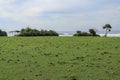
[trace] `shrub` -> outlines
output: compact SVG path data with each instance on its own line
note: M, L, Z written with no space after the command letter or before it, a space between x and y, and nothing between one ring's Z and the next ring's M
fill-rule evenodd
M0 36L7 36L7 32L3 31L0 29Z
M89 29L89 31L90 33L78 31L77 30L75 34L72 35L74 36L99 36L99 35L95 33L97 32L93 29Z
M90 34L86 32L76 31L76 33L72 36L92 36Z

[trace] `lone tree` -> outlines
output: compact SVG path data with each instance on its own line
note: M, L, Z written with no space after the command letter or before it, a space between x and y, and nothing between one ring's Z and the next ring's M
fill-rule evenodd
M106 24L103 26L103 30L104 28L106 30L105 35L106 38L109 31L110 32L112 27L111 26L110 24Z
M12 36L15 35L17 35L21 32L18 30L14 30L16 31L9 31L10 34L12 34Z

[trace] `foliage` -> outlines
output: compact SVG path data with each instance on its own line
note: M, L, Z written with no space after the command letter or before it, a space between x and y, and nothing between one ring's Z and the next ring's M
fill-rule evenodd
M89 29L89 31L92 36L96 36L96 31L93 29Z
M76 33L72 36L92 36L90 34L86 32L76 31Z
M0 36L7 36L7 32L3 31L0 29Z
M102 37L55 37L28 37L30 38L24 37L1 37L0 40L0 80L120 80L120 44L120 38L110 37L106 38Z
M90 33L85 32L77 31L76 32L73 36L99 36L99 35L95 33L97 32L93 29L89 29L89 31Z
M105 24L103 27L103 29L107 30L106 31L105 36L106 38L109 31L110 33L112 26L110 24Z
M56 32L52 30L46 31L48 30L42 30L40 31L36 29L32 29L28 27L26 29L22 28L24 29L21 29L20 34L17 36L58 36L60 35Z

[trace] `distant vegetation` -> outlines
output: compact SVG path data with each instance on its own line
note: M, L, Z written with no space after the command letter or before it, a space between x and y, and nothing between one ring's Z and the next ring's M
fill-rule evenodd
M6 31L2 31L0 28L0 36L7 36L7 32Z
M20 33L16 36L58 36L60 35L56 32L52 30L47 31L49 30L42 30L40 31L36 29L32 29L28 27L26 28L20 29L22 30L18 32Z
M59 35L56 31L52 30L41 30L33 29L29 27L25 28L24 28L20 30L11 31L8 33L14 34L16 36L59 36ZM96 30L94 29L89 29L89 32L83 32L79 30L75 32L77 33L73 34L73 36L101 36L97 34L96 35ZM105 24L103 27L104 30L105 28L105 37L107 37L108 32L110 32L112 27L111 26L110 24ZM7 32L3 31L0 29L0 36L7 36Z
M89 29L89 33L87 32L76 31L76 33L72 36L99 36L99 35L95 33L97 32L93 29Z

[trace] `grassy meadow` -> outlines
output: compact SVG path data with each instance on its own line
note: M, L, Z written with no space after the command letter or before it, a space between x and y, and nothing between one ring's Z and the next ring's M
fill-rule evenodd
M0 80L120 80L120 38L118 37L0 37Z

